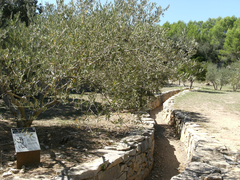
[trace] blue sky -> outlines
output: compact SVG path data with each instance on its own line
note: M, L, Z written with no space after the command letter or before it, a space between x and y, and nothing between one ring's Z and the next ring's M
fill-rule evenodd
M169 23L177 22L180 20L184 21L186 23L190 21L190 20L195 21L205 21L209 18L216 18L221 17L223 18L229 16L236 16L238 19L240 16L240 0L186 0L150 0L150 2L155 2L163 8L166 8L170 4L170 8L164 13L164 17L161 17L161 20L160 25L164 24L167 21L171 22ZM45 2L54 3L57 1L55 0L38 0L39 3L45 4ZM107 1L105 0L101 0L101 3L105 3ZM65 4L66 3L70 2L70 0L65 0Z

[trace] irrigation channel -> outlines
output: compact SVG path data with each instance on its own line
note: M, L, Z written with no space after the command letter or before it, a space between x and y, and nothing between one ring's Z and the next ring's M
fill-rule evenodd
M184 170L187 165L187 155L185 151L183 143L179 140L179 135L178 137L176 133L174 127L171 126L165 123L161 118L160 114L162 110L162 106L159 107L151 111L151 117L155 119L156 123L155 128L155 138L154 157L154 161L153 168L149 175L145 180L169 180L174 176L180 173Z

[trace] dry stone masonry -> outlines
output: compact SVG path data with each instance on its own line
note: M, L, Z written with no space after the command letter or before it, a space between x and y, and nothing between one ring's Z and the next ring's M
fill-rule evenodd
M144 125L142 129L130 132L130 135L124 138L119 142L111 146L107 146L103 149L96 150L91 152L96 154L101 157L89 163L84 163L72 168L66 172L61 172L64 174L59 179L63 178L64 176L70 179L87 180L144 180L148 175L153 165L154 138L154 126L155 122L153 118L150 118L149 114L145 112L137 112L142 115L140 115L140 122ZM168 99L172 96L180 92L180 90L176 90L172 91L169 91L156 96L156 100L151 104L152 108L153 109L161 105Z
M72 168L68 171L63 173L62 177L66 177L70 179L87 180L144 180L148 175L153 165L154 138L154 126L155 122L153 118L150 118L149 114L145 112L137 112L142 115L140 117L140 122L145 125L143 126L142 130L132 131L129 136L125 137L119 142L111 146L107 146L103 149L96 150L91 152L97 154L99 158L89 163L84 163ZM157 96L155 101L151 103L152 109L162 105L168 98L180 92L180 90L175 90L173 91L166 92Z
M139 123L143 124L142 128L134 131L130 132L130 135L124 138L120 141L111 146L107 146L103 149L97 150L90 152L96 154L99 158L87 163L83 163L76 166L68 170L64 168L61 172L61 175L54 178L59 180L66 179L89 180L144 180L148 175L153 165L154 138L154 126L155 122L153 118L150 118L150 114L143 112L138 112L138 118ZM170 91L157 96L156 100L152 104L152 108L159 106L164 102L171 96L180 91L178 90L176 91ZM4 178L10 175L8 174L4 174Z
M130 132L130 135L124 138L119 142L111 146L107 146L103 149L96 150L91 152L99 156L99 158L93 161L88 163L84 163L72 168L67 172L63 175L70 179L87 180L143 180L149 173L152 168L153 164L154 137L154 121L149 114L143 114L141 117L141 121L145 124L142 129Z
M210 134L204 133L201 131L202 127L191 120L184 112L177 110L172 109L172 105L174 104L174 98L179 95L189 92L186 90L177 95L170 98L163 104L163 111L161 112L162 120L175 127L176 131L180 136L180 139L185 145L188 156L189 166L180 174L171 178L171 180L180 180L184 179L199 180L199 179L206 180L214 180L231 179L236 180L240 179L240 152L232 152L227 146L220 142L215 140Z

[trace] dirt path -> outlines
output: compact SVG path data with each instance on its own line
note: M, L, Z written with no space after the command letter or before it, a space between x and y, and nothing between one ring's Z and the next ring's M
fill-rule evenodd
M183 143L179 141L179 137L177 137L174 128L160 121L160 118L158 118L158 114L162 111L162 107L160 107L151 112L151 116L155 119L157 123L155 126L155 140L154 159L154 163L153 168L149 175L145 180L167 180L171 179L171 177L178 174L183 171L186 166L186 161L187 157L186 152L185 152Z

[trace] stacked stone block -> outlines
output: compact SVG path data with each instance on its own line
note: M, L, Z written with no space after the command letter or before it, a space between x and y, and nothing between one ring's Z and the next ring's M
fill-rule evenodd
M145 115L141 117L141 121L145 124L141 130L132 131L129 136L122 139L118 142L111 146L107 146L103 149L96 150L90 152L96 154L101 157L89 163L84 163L70 169L64 176L70 179L85 180L144 180L147 176L152 168L153 164L154 138L154 121L149 114L145 114Z
M202 127L194 122L183 112L178 110L175 110L171 107L174 103L174 97L170 97L163 105L163 111L161 112L162 118L165 122L175 127L176 131L179 135L181 140L184 144L188 155L188 159L189 163L188 167L180 174L171 178L171 180L180 180L185 179L198 180L200 179L205 180L209 180L236 179L240 179L240 159L237 158L240 154L239 152L231 152L227 146L220 142L215 140L215 138L208 134L201 131ZM188 92L188 89L178 94L179 95Z
M151 109L154 109L158 107L163 105L164 102L168 100L168 99L181 91L182 90L170 90L172 91L167 91L160 94L156 95L156 99L151 103Z

